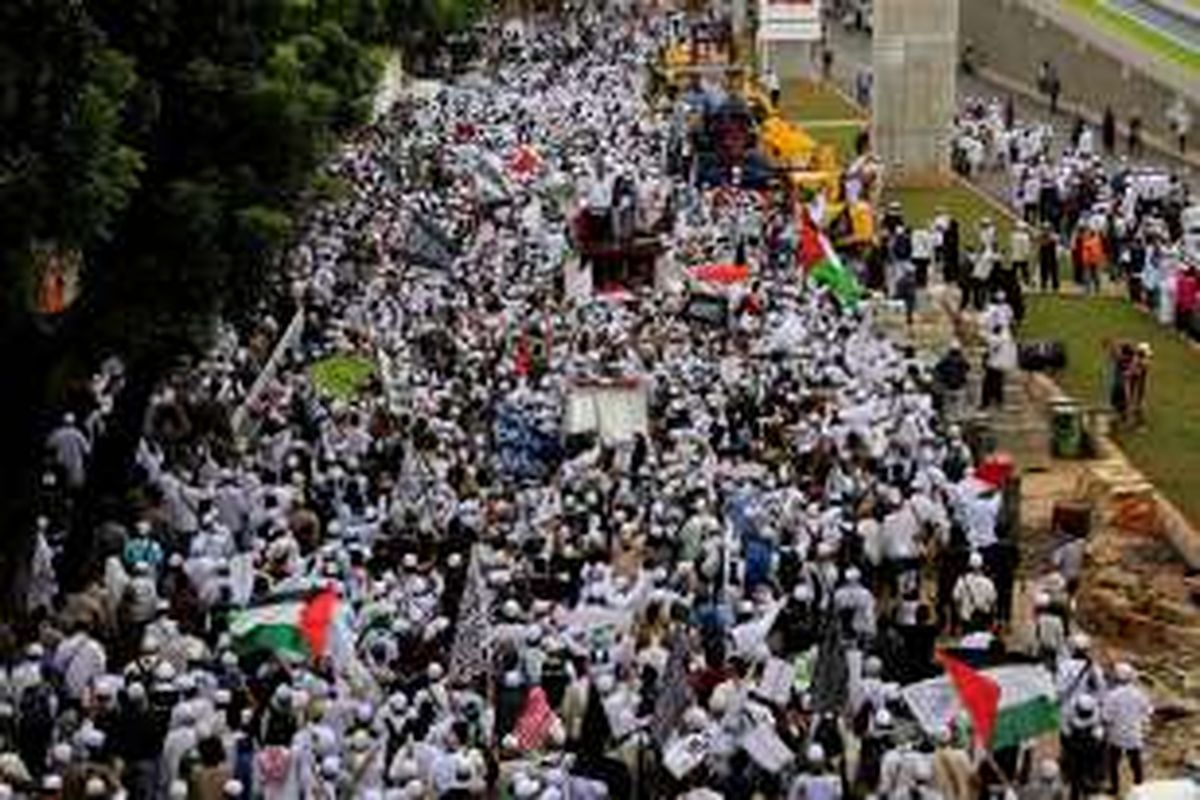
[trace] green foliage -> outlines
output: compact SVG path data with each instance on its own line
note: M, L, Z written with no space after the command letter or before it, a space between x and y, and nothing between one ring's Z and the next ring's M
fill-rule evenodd
M0 4L0 164L0 246L5 292L28 282L16 279L31 241L50 241L81 249L88 268L83 287L96 314L124 311L156 317L150 305L203 316L254 307L268 281L241 282L237 276L267 274L295 229L290 215L311 190L318 167L340 135L366 121L386 48L401 44L425 47L478 17L483 0L230 0L218 4L180 0L7 0Z
M374 364L369 360L360 356L344 355L335 355L312 364L309 370L310 377L318 391L332 398L349 401L353 399L364 389L375 373Z
M287 279L276 267L295 232L294 215L308 198L336 196L338 184L314 178L336 140L366 120L382 62L378 54L397 47L428 51L483 6L478 0L0 0L0 357L15 375L0 425L1 526L14 546L0 564L0 615L21 593L17 575L27 558L32 509L46 411L55 409L104 354L119 353L129 366L130 387L122 395L97 460L94 505L123 493L152 384L183 355L205 347L219 316L242 320L260 313L269 291ZM26 304L38 279L31 256L34 243L80 253L84 268L81 297L70 311L54 322L34 318ZM363 369L346 367L336 386L357 386Z
M138 185L138 176L144 167L143 154L122 141L121 125L125 102L136 82L131 59L111 49L102 49L89 58L90 78L82 87L74 104L70 107L61 132L62 185L59 212L62 216L59 239L71 245L85 245L94 239L106 239L111 236L113 223L125 209Z

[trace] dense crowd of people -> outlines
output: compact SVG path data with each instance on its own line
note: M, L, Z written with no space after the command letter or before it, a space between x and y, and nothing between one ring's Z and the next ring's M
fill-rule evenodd
M1189 188L1178 173L1158 166L1134 166L1126 156L1118 156L1111 113L1099 130L1077 119L1066 142L1056 142L1052 125L1016 119L1012 101L970 102L960 115L956 135L956 162L966 175L985 170L1007 170L1011 207L1025 222L1023 237L1035 237L1047 247L1047 258L1039 258L1039 280L1042 290L1059 290L1059 249L1065 252L1072 279L1090 293L1099 293L1102 283L1124 284L1131 301L1147 308L1165 325L1172 325L1193 338L1200 336L1196 315L1200 252L1186 229L1196 226ZM1012 261L1029 252L1028 244L1019 249L1014 236ZM1137 156L1137 148L1131 142L1128 156Z
M1007 652L1018 546L1004 460L973 451L946 413L932 369L878 330L872 304L841 304L779 256L797 245L767 229L795 216L786 192L696 187L667 158L677 107L648 93L648 70L669 33L662 17L595 6L569 16L495 29L482 68L408 101L348 146L331 166L350 196L316 210L289 261L306 313L300 344L251 402L244 436L207 419L246 400L256 360L231 332L207 360L155 394L138 453L135 491L99 530L70 530L72 500L89 481L89 454L123 381L120 363L107 364L95 383L95 407L67 415L47 441L49 467L28 591L28 620L9 625L0 687L0 798L167 798L762 797L966 800L1008 790L1028 798L1077 797L1119 780L1125 759L1140 782L1151 707L1131 665L1104 663L1071 618L1078 558L1047 564L1038 580L1034 650ZM994 753L963 722L934 652L941 647L975 668L1014 663L1040 687L1050 726L1006 736ZM604 296L574 289L579 231L620 245L659 230L664 251L657 285ZM387 367L355 397L332 398L313 384L307 365L334 353L364 354ZM691 314L687 269L728 260L750 268L752 280L705 291L724 300L725 316ZM600 424L567 413L579 388L600 385L624 397L620 414L594 401ZM66 542L91 553L80 591L59 588ZM927 270L934 243L922 238L908 255ZM996 301L988 308L1000 336L1009 306Z

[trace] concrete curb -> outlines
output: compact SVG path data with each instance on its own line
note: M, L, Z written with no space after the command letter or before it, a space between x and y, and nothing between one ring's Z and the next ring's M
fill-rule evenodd
M1153 5L1170 14L1190 21L1200 25L1200 8L1190 4L1184 0L1145 0L1149 5Z

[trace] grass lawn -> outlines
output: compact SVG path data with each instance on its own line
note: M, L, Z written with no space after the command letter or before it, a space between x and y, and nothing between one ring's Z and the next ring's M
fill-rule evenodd
M347 401L353 400L371 379L375 372L375 364L365 357L353 355L335 355L309 365L309 373L313 383L319 392L335 399Z
M838 123L826 125L809 126L805 128L806 132L814 138L819 143L832 145L837 153L839 163L845 166L850 164L855 159L855 144L860 131L866 127L866 123L850 122L852 123Z
M1098 0L1064 0L1065 4L1077 12L1087 16L1098 24L1147 50L1200 74L1200 52L1175 39L1156 30Z
M783 81L781 95L780 112L787 119L800 122L831 120L844 121L865 119L864 111L831 87L819 82L803 80Z
M1057 379L1062 388L1083 403L1105 405L1105 353L1101 343L1107 338L1150 343L1154 352L1147 397L1148 424L1143 429L1118 432L1117 439L1127 456L1195 523L1200 523L1200 352L1121 298L1027 297L1028 313L1021 336L1032 339L1051 338L1065 342L1069 368Z
M941 208L958 220L963 249L974 250L978 245L978 230L980 222L984 217L990 217L998 227L998 240L1002 249L1006 249L1014 219L986 201L976 193L958 184L942 188L902 188L890 187L884 190L884 203L901 202L907 224L921 226L928 224L937 214Z

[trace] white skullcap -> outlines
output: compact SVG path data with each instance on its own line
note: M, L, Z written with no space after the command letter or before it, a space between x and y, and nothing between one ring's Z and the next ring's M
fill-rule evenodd
M981 554L977 552L972 552L970 555L968 564L970 569L980 569L983 564L983 560Z
M186 800L188 793L188 787L185 781L179 780L175 780L170 784L168 796L171 800Z
M226 797L235 798L241 798L244 792L244 787L242 783L236 779L232 779L224 783L223 792Z
M825 752L822 746L818 743L814 743L809 745L806 751L806 759L808 763L814 765L823 763L825 759Z
M1038 773L1040 778L1045 781L1053 781L1058 779L1060 775L1060 767L1056 760L1049 758L1044 758L1039 762L1038 769Z
M1128 662L1118 662L1114 668L1114 676L1117 681L1123 683L1128 683L1133 681L1136 677L1136 671Z

